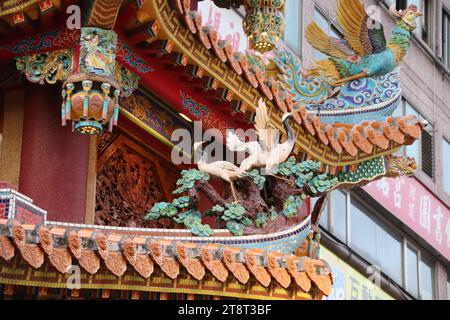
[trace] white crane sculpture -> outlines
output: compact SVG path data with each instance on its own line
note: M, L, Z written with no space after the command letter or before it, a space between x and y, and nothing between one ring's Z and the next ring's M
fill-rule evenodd
M293 113L285 113L282 118L282 122L287 134L287 140L283 143L279 143L279 131L270 124L270 119L268 114L266 104L260 99L256 112L255 127L258 137L258 141L250 142L242 142L238 136L228 131L227 140L227 148L234 152L246 152L250 155L242 163L240 167L243 171L248 171L254 168L265 168L267 174L283 180L291 181L287 179L279 177L273 174L274 170L278 165L287 161L293 150L295 145L295 139L294 132L288 121Z
M247 173L242 169L229 162L225 161L220 161L209 163L207 163L207 159L204 153L199 149L201 145L205 143L205 142L194 143L194 152L200 152L201 156L199 160L197 165L199 170L208 174L222 179L230 184L233 197L235 201L234 204L239 202L237 198L235 189L234 185L234 181L240 178L247 176Z

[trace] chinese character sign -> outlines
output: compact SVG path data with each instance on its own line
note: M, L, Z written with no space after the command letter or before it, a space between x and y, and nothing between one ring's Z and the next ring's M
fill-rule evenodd
M444 256L450 260L450 209L430 192L430 191L414 178L409 178L403 177L399 179L383 179L370 184L363 188L367 192L378 202L430 244Z

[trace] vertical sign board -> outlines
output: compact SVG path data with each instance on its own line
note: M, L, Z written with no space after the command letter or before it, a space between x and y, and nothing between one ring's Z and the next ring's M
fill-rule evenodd
M398 179L383 179L372 183L363 188L367 192L379 203L383 205L386 209L431 245L445 257L450 261L450 209L417 180L414 178L403 177Z
M354 269L344 261L339 258L329 250L322 245L321 248L320 258L326 261L331 267L334 277L334 281L332 294L325 299L330 300L394 300L391 296L382 290L377 284L370 280L371 274L365 276Z

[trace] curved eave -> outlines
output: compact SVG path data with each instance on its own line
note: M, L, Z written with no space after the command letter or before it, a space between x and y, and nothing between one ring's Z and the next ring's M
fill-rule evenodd
M61 281L61 277L70 277L69 269L75 264L80 266L85 274L99 281L83 283L81 287L85 289L104 289L195 293L202 288L203 294L244 298L268 299L312 299L312 296L319 299L331 293L333 278L330 267L323 261L255 249L242 250L237 248L215 244L199 244L177 241L161 240L141 235L136 235L136 231L104 233L92 226L80 229L68 226L26 225L13 220L0 220L0 283L45 287L57 287L66 285L67 281ZM29 270L21 277L7 261L25 261L19 265ZM43 283L34 283L34 273L48 279ZM187 277L189 286L178 289L175 283L185 283ZM48 266L54 267L61 275L56 275ZM326 271L322 274L316 271L316 267ZM265 265L257 261L269 261ZM102 278L107 278L108 282L101 282ZM233 288L243 288L233 292Z
M143 41L151 44L163 40L170 46L172 52L182 53L187 65L194 65L200 67L204 73L203 77L209 77L215 81L214 91L230 92L232 102L242 113L251 113L256 110L259 99L263 98L269 108L270 116L275 127L283 131L281 120L283 114L288 111L292 111L294 107L292 100L286 92L281 92L276 81L263 79L260 70L252 71L242 59L242 54L236 53L226 41L218 41L211 33L211 29L206 28L201 25L201 17L199 13L191 10L189 1L171 0L149 0L137 9L136 16L140 17L140 22L131 21L124 27L133 32L149 22L157 22L158 30L157 35L149 36ZM322 123L318 117L303 112L303 114L294 116L294 130L296 134L296 151L306 158L320 161L324 164L323 170L334 172L354 167L362 162L393 153L406 144L411 144L421 136L415 133L422 130L421 123L402 118L388 120L384 123L366 123L343 129L341 125L329 125ZM395 131L396 137L384 134L386 130L390 132ZM401 126L406 122L410 129ZM414 130L414 135L408 134Z

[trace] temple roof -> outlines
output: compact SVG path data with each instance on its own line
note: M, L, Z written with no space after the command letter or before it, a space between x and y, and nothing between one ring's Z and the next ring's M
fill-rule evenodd
M144 279L148 279L157 267L171 279L175 279L185 272L200 282L208 271L219 281L224 283L228 277L233 277L243 284L248 283L252 277L263 287L267 287L274 281L286 290L292 284L307 293L317 289L325 295L331 294L333 278L330 267L322 260L314 260L307 257L300 257L255 249L243 250L236 248L211 244L201 245L185 242L176 242L168 240L157 240L150 237L119 233L104 233L94 227L82 229L56 226L52 227L41 225L24 225L12 220L0 220L0 257L8 261L19 255L33 268L41 268L46 258L62 274L67 273L74 260L89 274L96 274L103 264L117 278L121 278L130 266Z
M227 40L221 40L217 31L212 27L203 26L200 12L191 10L189 1L174 0L169 2L164 1L144 3L137 11L137 16L145 22L141 25L158 31L146 39L155 43L154 39L168 39L162 46L173 51L182 52L186 61L191 60L200 67L204 76L211 76L214 84L212 88L216 90L223 86L225 93L225 98L235 103L241 112L253 112L260 97L265 97L270 108L270 115L274 125L282 131L281 120L283 113L301 109L300 114L294 115L294 128L297 138L296 153L303 153L309 158L321 161L325 167L331 167L336 170L384 155L391 154L404 145L409 145L421 137L423 125L419 120L413 117L388 118L384 123L377 121L360 123L354 126L339 123L333 124L323 123L319 116L308 113L305 107L295 103L289 93L280 87L278 80L267 79L259 66L249 66L244 53L236 52ZM145 29L129 27L133 30L130 34L136 39L136 30L141 30L141 36ZM185 33L186 28L192 37ZM189 46L185 45L189 39Z
M278 80L267 77L259 65L250 65L245 54L235 51L229 41L221 39L214 27L204 26L200 12L191 9L191 0L172 0L150 1L123 4L119 1L96 1L87 16L88 25L111 29L117 32L121 43L126 44L127 52L138 53L150 60L155 59L173 65L173 69L180 73L179 81L186 82L186 75L196 91L199 85L203 95L214 98L221 103L227 103L233 108L217 110L217 112L226 112L230 115L227 119L236 119L235 114L236 110L249 115L255 111L260 98L264 98L269 108L269 112L274 126L283 131L281 120L283 113L303 108L295 104L291 95L282 88ZM393 153L404 145L412 144L420 135L422 124L416 119L407 117L387 119L385 123L375 122L366 122L350 127L345 125L324 123L319 116L304 112L294 115L294 129L297 138L295 152L311 159L321 161L328 170L344 170L349 166L354 167L362 162L376 157ZM151 80L151 75L139 74L144 85ZM63 47L73 45L73 41L63 41ZM11 58L11 53L7 49L2 55ZM14 7L14 13L21 12L21 7ZM71 32L73 37L80 37L76 32ZM53 11L41 9L42 13ZM357 114L365 111L358 109ZM15 52L15 57L22 54Z

